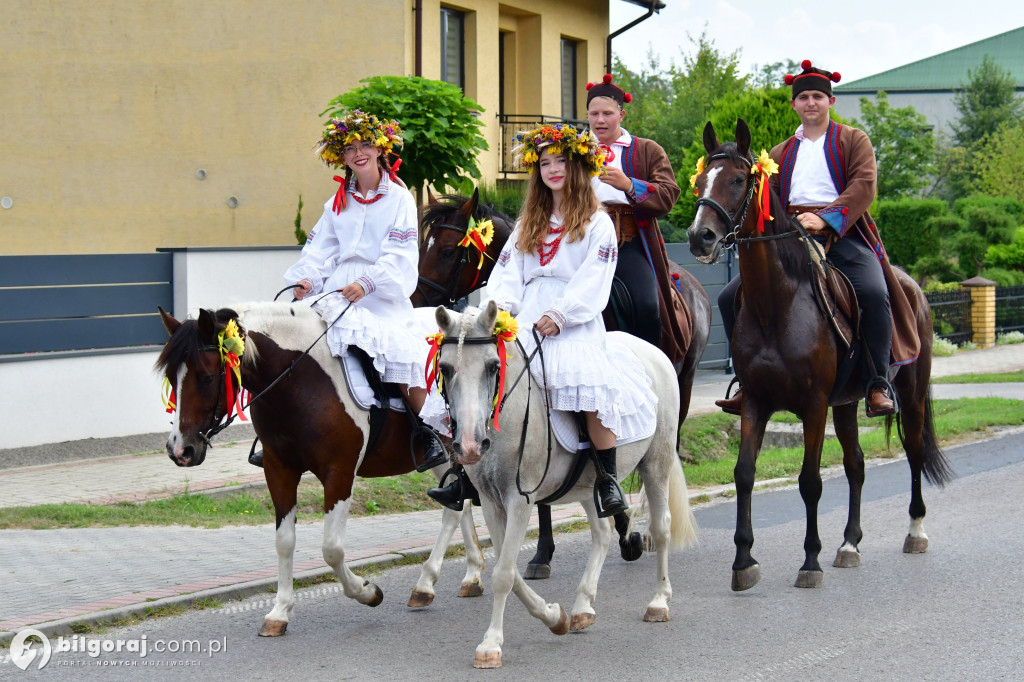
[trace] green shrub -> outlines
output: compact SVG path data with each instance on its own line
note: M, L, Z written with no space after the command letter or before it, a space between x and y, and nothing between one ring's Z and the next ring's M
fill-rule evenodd
M948 216L949 212L946 204L938 199L903 198L895 201L878 201L877 206L877 213L874 217L891 263L902 265L911 265L922 257L933 256L939 253L940 224L934 223L935 218Z
M958 282L933 282L922 288L924 293L926 294L947 292L959 290L960 286Z
M1024 271L993 267L982 269L980 276L993 281L1000 287L1019 286L1024 285Z
M954 355L958 350L956 344L945 339L939 338L937 335L933 337L933 343L932 352L933 356L944 357L948 357Z
M996 345L1008 345L1020 343L1024 343L1024 332L1015 331L999 334L996 339Z
M527 183L525 181L505 180L493 185L486 185L482 184L479 186L481 201L491 205L496 209L514 220L520 213L525 196Z
M972 211L988 209L998 213L1004 214L1010 218L1015 226L1019 226L1024 223L1024 204L1011 197L992 196L977 194L957 200L954 204L954 212L962 217L966 218Z

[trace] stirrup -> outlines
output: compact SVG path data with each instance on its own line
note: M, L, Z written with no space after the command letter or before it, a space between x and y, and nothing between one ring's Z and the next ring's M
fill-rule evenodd
M880 376L870 382L865 392L865 412L867 417L871 418L885 416L895 416L900 412L899 402L894 388L888 380L884 377ZM871 411L869 399L872 391L880 387L892 401L893 405L892 409L888 409L879 411Z
M256 447L259 441L258 437L253 441L248 458L248 462L252 465L263 469L263 449L256 450Z
M426 493L429 497L443 506L454 511L463 511L465 495L463 483L464 470L457 470L453 467L449 467L442 476L436 488L429 489ZM444 485L450 474L456 479L448 485Z

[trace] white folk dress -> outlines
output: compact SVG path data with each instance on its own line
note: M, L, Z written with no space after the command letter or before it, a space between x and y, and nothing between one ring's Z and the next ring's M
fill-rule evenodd
M333 210L333 197L325 203L323 215L309 234L300 259L285 274L286 283L294 284L304 279L312 283L312 291L303 299L330 325L349 304L340 293L329 293L357 281L367 293L327 332L328 345L335 356L346 357L348 345L356 345L368 354L385 382L423 387L426 346L422 334L411 326L413 308L409 299L417 283L418 267L417 212L412 193L382 175L379 186L365 197L358 194L353 177L346 189L346 207L337 215Z
M488 285L487 296L516 317L520 325L519 337L530 354L535 345L531 331L533 324L547 313L560 327L560 334L543 338L542 347L550 404L553 409L571 412L596 412L602 423L614 433L621 444L648 436L655 420L657 399L639 358L624 347L607 342L602 312L608 302L618 255L616 237L612 221L604 211L597 211L587 226L584 237L575 243L563 238L552 259L542 266L540 252L532 254L522 253L515 247L519 229L513 232L500 255ZM530 371L538 381L542 381L540 364L535 358ZM562 221L552 216L551 227L558 228ZM550 243L554 235L549 235L544 241Z

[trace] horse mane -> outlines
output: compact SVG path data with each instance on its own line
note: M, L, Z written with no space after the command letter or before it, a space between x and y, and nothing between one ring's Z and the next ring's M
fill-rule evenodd
M201 345L199 341L197 328L198 324L195 319L187 319L182 321L175 333L171 335L161 351L154 365L154 369L159 372L164 372L168 369L176 370L186 359L199 352Z
M458 194L447 194L440 197L439 201L429 204L424 210L421 218L424 234L433 227L448 222L453 214L458 212L471 198ZM513 221L510 217L495 208L490 204L480 202L474 214L474 218L478 220L491 220L497 229L501 225L507 227L510 233Z

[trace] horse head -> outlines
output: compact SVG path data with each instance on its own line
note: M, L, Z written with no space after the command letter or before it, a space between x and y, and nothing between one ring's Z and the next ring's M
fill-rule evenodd
M495 401L503 368L499 347L504 341L495 336L495 325L499 308L490 300L483 311L470 307L462 315L439 306L434 315L444 337L442 343L438 362L451 421L454 452L461 463L469 465L477 463L490 447L489 422L496 405Z
M236 320L237 314L227 309L217 311L201 310L198 320L188 319L180 322L160 308L160 315L170 336L156 362L156 370L164 375L171 388L169 411L173 410L174 418L166 449L171 460L180 467L197 466L204 461L210 437L229 410L228 403L234 398L226 386L235 384L222 354L225 346L221 335L230 320Z
M702 158L698 163L694 186L698 198L694 221L688 229L688 239L691 251L701 262L715 262L720 257L723 244L729 246L744 219L750 200L753 177L751 173L752 161L749 154L751 140L749 128L743 119L738 119L735 131L736 142L720 144L711 121L706 124L703 134L703 143L708 156Z
M439 201L432 197L421 218L421 232L423 236L419 251L419 281L411 300L414 307L450 305L486 283L498 254L512 231L513 221L503 214L480 202L478 189L469 198L459 195L446 195ZM474 231L470 226L471 221L475 227L489 220L492 227Z

